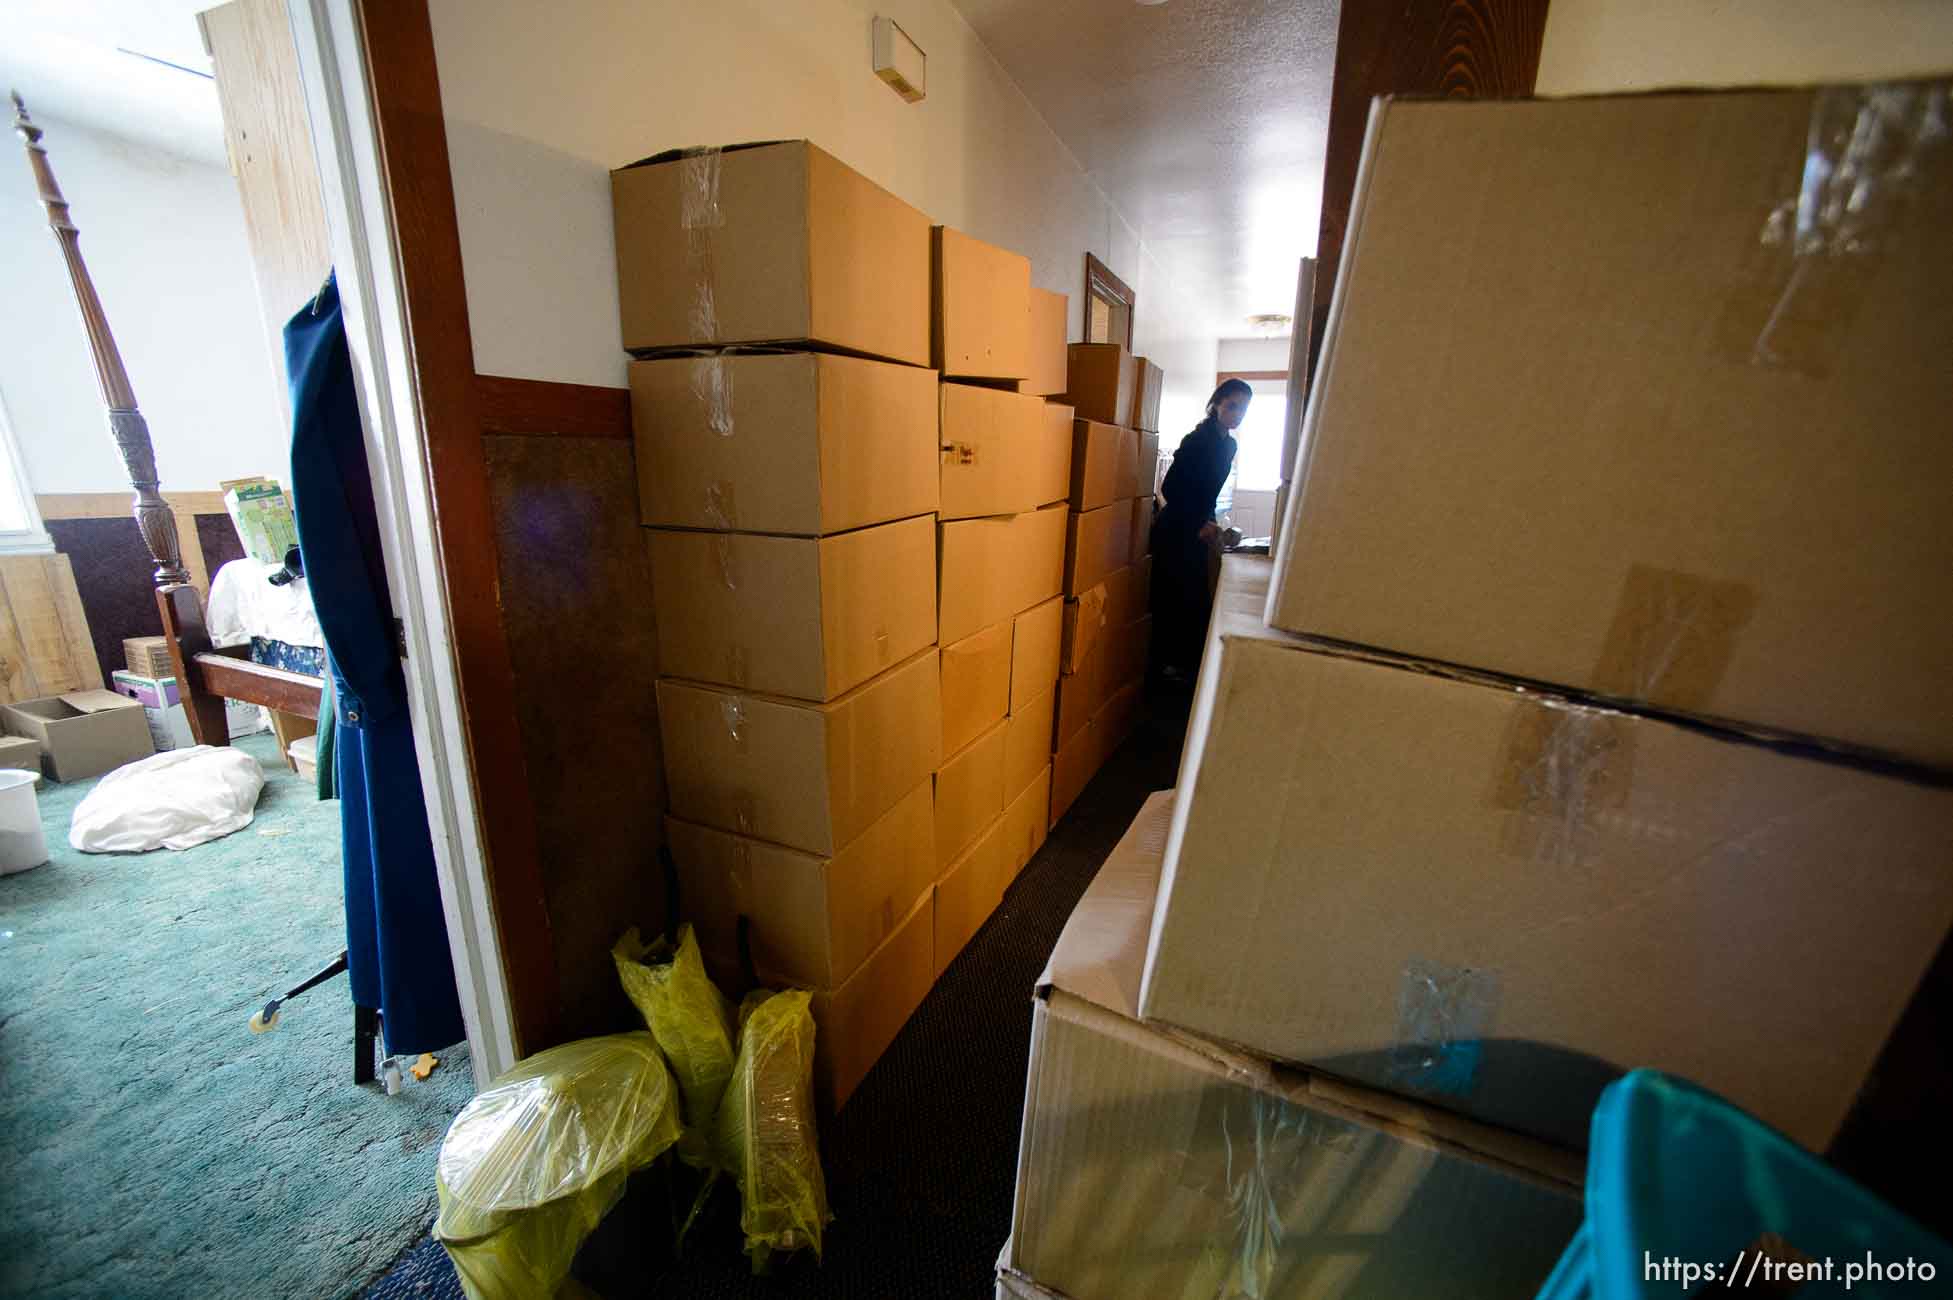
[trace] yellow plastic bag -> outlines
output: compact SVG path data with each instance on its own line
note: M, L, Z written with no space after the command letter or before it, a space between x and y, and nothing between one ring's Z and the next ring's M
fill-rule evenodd
M499 1078L464 1107L450 1126L436 1163L440 1211L434 1234L450 1256L470 1300L512 1300L556 1295L581 1243L622 1196L628 1177L677 1142L680 1130L676 1090L657 1043L649 1033L635 1032L576 1041L532 1056Z
M810 994L804 991L762 992L751 993L742 1005L738 1058L719 1110L716 1145L735 1176L742 1200L741 1224L755 1272L764 1270L773 1253L810 1248L820 1257L824 1225L830 1220L813 1111L812 1082L815 1043Z
M680 925L675 953L664 944L644 944L634 926L617 941L612 954L623 987L664 1052L684 1102L684 1131L679 1143L679 1156L697 1168L711 1168L721 1164L709 1148L713 1119L734 1067L735 1051L728 1006L706 971L691 925Z

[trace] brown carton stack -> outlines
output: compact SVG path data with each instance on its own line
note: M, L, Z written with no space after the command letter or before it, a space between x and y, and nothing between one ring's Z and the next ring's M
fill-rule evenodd
M1657 1067L1694 1079L1817 1151L1831 1141L1953 920L1953 684L1942 664L1953 621L1942 587L1953 564L1953 474L1943 430L1953 391L1942 340L1953 335L1953 169L1943 151L1908 152L1927 115L1915 91L1887 87L1459 105L1390 101L1376 111L1278 560L1230 559L1197 692L1138 1007L1159 1021L1549 1140L1579 1147L1599 1089L1628 1067ZM1850 203L1830 202L1832 119L1877 124L1907 163L1853 179ZM1437 193L1475 192L1472 224L1437 235ZM1436 296L1475 302L1470 318L1411 309Z
M657 688L671 815L667 824L686 912L716 968L735 971L738 918L748 918L754 967L764 981L812 987L820 1030L816 1082L827 1105L840 1105L926 992L934 976L935 776L945 733L936 594L942 392L931 361L931 237L928 219L804 141L659 156L613 173L621 303L638 452L641 510L652 567L662 677Z

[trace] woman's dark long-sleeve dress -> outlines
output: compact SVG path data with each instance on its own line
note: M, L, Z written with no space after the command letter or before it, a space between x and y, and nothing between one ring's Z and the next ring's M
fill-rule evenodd
M1160 492L1166 500L1152 528L1153 569L1151 602L1155 628L1154 641L1160 664L1190 674L1198 667L1213 600L1208 583L1210 546L1199 537L1202 526L1214 521L1219 492L1226 481L1236 453L1237 441L1211 417L1186 436L1176 451Z

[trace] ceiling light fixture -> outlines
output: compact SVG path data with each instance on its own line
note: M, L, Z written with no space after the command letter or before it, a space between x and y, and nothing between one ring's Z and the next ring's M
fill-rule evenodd
M1289 314L1273 313L1265 313L1248 316L1248 324L1257 331L1266 334L1276 334L1287 333L1294 320Z

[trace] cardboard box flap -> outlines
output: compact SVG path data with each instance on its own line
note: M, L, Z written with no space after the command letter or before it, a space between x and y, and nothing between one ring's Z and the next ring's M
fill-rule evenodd
M722 146L682 147L665 150L619 167L619 171L671 162L687 156L698 156L712 153L725 154L750 149L793 143L811 143L803 139L784 138L778 139L745 142Z
M1129 1018L1137 1019L1139 984L1175 795L1169 790L1153 793L1106 860L1069 918L1035 987L1041 997L1058 988Z
M81 713L90 714L112 709L131 707L132 703L128 697L109 690L95 689L62 694L58 698Z

